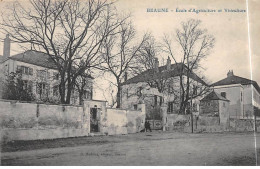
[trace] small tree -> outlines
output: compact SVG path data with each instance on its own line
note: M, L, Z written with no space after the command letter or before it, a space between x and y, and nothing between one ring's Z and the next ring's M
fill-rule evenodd
M32 83L26 82L22 80L22 74L19 72L13 73L15 72L11 72L7 77L5 83L4 81L3 99L12 100L27 101L31 101L35 100L35 98L32 92Z

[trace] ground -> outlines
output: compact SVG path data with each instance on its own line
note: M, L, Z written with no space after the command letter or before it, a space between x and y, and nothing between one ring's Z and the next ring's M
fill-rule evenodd
M216 165L259 165L260 161L260 135L252 133L199 133L199 134L172 132L165 132L153 131L153 132L114 136L103 136L85 137L61 139L37 141L22 141L10 142L1 146L1 165L77 165L153 165L201 165L205 165L209 166Z

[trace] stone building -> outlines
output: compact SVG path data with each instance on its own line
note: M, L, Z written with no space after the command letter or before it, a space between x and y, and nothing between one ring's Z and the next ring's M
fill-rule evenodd
M131 108L136 109L138 104L145 103L146 107L146 111L148 118L157 119L161 117L153 117L155 113L155 116L159 116L156 112L160 111L162 106L167 107L167 113L170 114L179 112L180 100L180 95L181 91L180 86L180 74L182 74L184 79L187 78L187 70L184 64L178 63L172 65L169 57L165 66L159 66L158 58L155 63L155 68L147 70L138 75L127 80L122 84L121 98L122 108L128 109ZM191 82L190 85L191 91L195 95L199 95L203 87L208 85L198 76L192 72L190 75ZM192 104L194 112L199 112L199 100L202 96L199 96L195 99L193 99ZM158 87L154 87L152 83L160 83L165 86L163 90L159 91ZM162 113L161 116L162 119Z
M200 100L200 115L204 115L214 117L218 117L222 115L229 116L229 111L228 113L229 105L229 100L225 98L219 94L214 91L213 91Z
M241 77L234 75L233 71L229 71L227 74L227 77L211 85L216 93L229 100L230 100L230 105L229 110L231 119L232 118L251 118L253 117L254 107L256 107L260 108L260 89L259 85L255 81Z
M49 56L43 53L31 50L26 51L12 56L10 56L10 40L8 34L4 41L4 49L3 56L0 56L0 66L1 74L0 72L1 86L0 84L1 89L0 98L2 98L4 88L4 84L8 75L13 72L19 71L22 75L23 87L32 92L36 100L42 100L50 99L55 102L59 100L59 85L60 79L59 74L57 68L55 64L49 57ZM84 96L87 99L92 99L92 90L93 86L92 82L93 78L89 75L86 76L88 83L85 87ZM76 89L75 89L72 95L71 100L72 104L79 104L79 94Z

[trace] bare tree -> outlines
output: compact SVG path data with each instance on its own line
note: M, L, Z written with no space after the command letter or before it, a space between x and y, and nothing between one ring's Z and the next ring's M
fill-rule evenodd
M26 44L30 44L31 49L46 53L55 64L59 72L60 78L59 90L61 102L69 104L72 91L75 86L76 78L88 69L99 66L102 59L98 53L103 42L118 26L120 26L124 19L120 20L116 19L116 11L112 4L101 0L63 0L31 0L29 8L25 8L21 3L15 2L10 10L8 14L2 14L1 30L5 33L9 34L12 40L23 45Z
M207 33L207 29L201 29L200 26L201 22L202 21L198 20L191 19L181 24L181 29L176 29L176 42L180 45L181 49L182 56L180 61L178 62L177 58L174 55L172 44L173 38L172 40L170 36L166 35L163 40L164 47L163 49L167 54L171 56L176 64L181 62L181 67L179 71L180 72L179 76L180 88L180 113L184 113L188 105L189 100L196 97L200 96L206 92L208 88L204 83L200 86L192 86L193 82L192 83L193 79L196 79L195 71L201 68L200 61L204 59L209 55L211 50L214 46L215 42L215 38Z
M119 26L117 30L115 30L115 34L113 34L106 39L103 43L102 47L102 51L101 53L104 59L105 64L104 66L107 72L111 73L115 78L115 82L114 84L111 80L110 82L115 85L117 89L116 100L116 106L118 109L121 105L120 98L121 100L121 84L123 81L126 74L132 70L135 66L134 62L134 58L137 56L140 49L147 39L149 35L145 34L139 42L136 40L135 35L136 33L131 21L125 20L125 21L121 23L120 28Z
M92 99L92 90L93 92L92 85L93 87L92 82L93 77L91 77L89 71L84 73L83 73L79 75L75 83L76 89L75 87L75 92L77 92L79 101L79 105L82 105L83 103L84 98L91 99Z

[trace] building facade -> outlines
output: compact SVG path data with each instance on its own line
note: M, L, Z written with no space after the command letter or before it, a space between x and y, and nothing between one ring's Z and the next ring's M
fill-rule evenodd
M170 58L168 58L166 65L158 67L159 63L155 64L155 68L147 70L136 76L125 81L122 85L121 98L122 108L129 109L136 108L137 104L144 103L146 106L147 119L158 119L162 118L162 114L157 113L161 111L161 107L167 107L167 114L179 113L180 107L180 97L181 93L180 82L180 78L183 78L184 83L187 75L184 68L184 72L181 72L185 66L180 63L175 64L171 64ZM194 113L199 113L199 100L203 96L199 96L200 91L208 85L193 72L189 75L190 77L190 90L191 94L198 95L197 97L188 102L192 104L192 109ZM183 76L179 77L181 73ZM158 62L158 60L155 61Z
M12 73L21 73L22 84L25 89L33 94L36 100L40 101L44 101L59 102L59 90L60 78L59 73L54 62L49 58L49 56L43 53L31 50L26 51L12 56L10 56L10 40L8 35L7 35L4 42L4 51L3 56L0 56L0 64L1 76L0 74L1 82L1 90L0 97L3 98L3 90L5 90L5 83L8 76ZM90 75L86 76L88 82L85 87L84 94L84 99L92 99L93 79ZM79 104L79 94L76 89L72 92L71 101L72 104Z
M230 101L229 111L230 113L230 117L233 118L252 118L254 115L254 106L260 108L260 88L257 83L257 82L242 77L236 76L234 74L232 70L227 73L227 77L211 85L214 89L214 91Z

